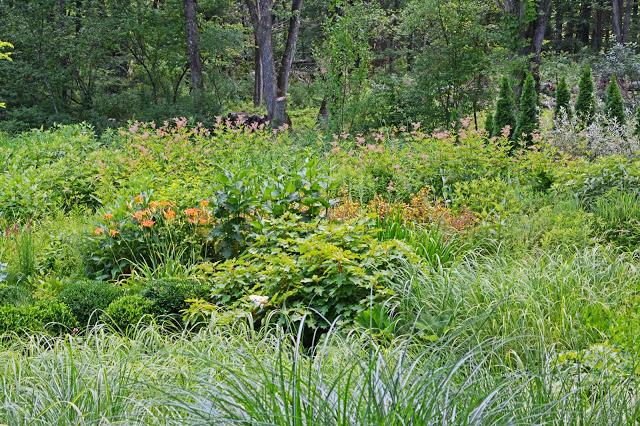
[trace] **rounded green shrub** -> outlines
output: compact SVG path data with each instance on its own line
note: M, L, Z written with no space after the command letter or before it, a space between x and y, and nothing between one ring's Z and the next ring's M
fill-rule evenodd
M66 304L70 308L77 319L82 326L93 325L98 321L99 315L93 314L97 311L104 310L116 299L122 294L122 290L114 285L108 283L97 281L77 281L65 287L60 293L58 297L61 302Z
M158 316L171 316L175 317L180 316L183 310L187 309L188 305L185 300L190 299L207 298L210 289L196 280L175 278L168 278L164 279L150 280L146 285L143 291L143 296L152 302L152 312Z
M32 332L45 332L53 334L60 334L77 325L76 319L69 307L62 303L57 301L42 301L32 305L10 306L4 306L0 307L0 335L5 335L9 333Z
M139 295L126 295L112 302L105 310L102 316L102 321L125 333L134 327L151 319L151 313L153 306L151 301Z
M0 306L7 305L13 305L15 306L27 303L31 300L31 292L22 286L14 285L8 285L0 284Z

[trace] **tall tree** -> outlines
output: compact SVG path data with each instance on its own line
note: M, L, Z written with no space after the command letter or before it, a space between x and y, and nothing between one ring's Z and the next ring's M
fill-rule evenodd
M198 107L200 107L204 88L203 83L203 74L202 63L200 55L199 36L197 21L197 5L196 0L184 0L184 11L186 30L186 40L190 73L192 93Z
M493 135L500 135L503 130L508 127L509 131L508 137L512 136L515 129L516 119L514 112L515 110L514 95L511 86L507 77L506 76L502 78L499 96L496 106L496 110L493 122L494 128Z
M300 14L302 7L302 0L291 0L291 12L284 52L281 61L280 67L276 76L276 64L273 43L273 14L274 0L244 0L249 10L261 63L262 88L269 118L273 127L277 127L289 121L287 111L289 79L293 63L300 26Z
M605 112L608 117L616 120L618 124L625 124L626 118L625 120L624 102L615 76L612 76L606 91L605 106Z
M566 78L563 76L560 80L557 87L556 92L556 103L554 113L554 119L557 120L562 119L564 115L571 118L570 93L568 86L566 82Z
M514 135L514 140L522 142L526 146L531 144L533 133L539 128L538 107L538 99L533 75L529 73L526 78L524 83L519 106L517 125Z
M596 104L595 106L594 85L590 66L584 66L579 84L579 92L575 107L577 117L584 122L587 122L591 120L595 114Z

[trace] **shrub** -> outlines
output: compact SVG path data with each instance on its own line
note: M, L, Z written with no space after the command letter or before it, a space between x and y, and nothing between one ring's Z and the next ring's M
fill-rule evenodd
M0 335L18 332L46 332L54 334L59 334L68 330L72 327L76 326L77 322L71 310L65 304L55 301L45 301L32 305L10 306L0 306Z
M223 306L244 307L259 316L277 310L277 320L282 323L290 320L296 323L308 314L305 325L312 329L326 329L330 323L337 319L348 323L372 302L387 300L393 293L393 285L401 266L411 262L419 262L417 256L404 244L396 240L380 242L376 237L377 231L363 223L341 224L299 224L283 221L271 221L261 234L256 236L256 242L248 253L238 258L215 266L210 277L214 285L212 292L215 301Z
M607 239L620 245L632 249L636 248L640 243L640 197L638 194L627 192L614 188L607 193L597 198L592 206L592 210L597 219L597 224L600 231Z
M151 301L139 295L126 295L112 302L105 310L101 317L103 322L112 326L122 332L126 332L150 319L153 305Z
M531 143L533 133L539 128L538 109L538 98L535 85L535 81L532 75L528 74L524 82L520 102L516 130L515 128L514 139L516 141L522 140L525 146Z
M99 316L95 311L101 311L107 308L122 292L120 288L108 283L97 281L86 281L78 281L68 285L60 292L58 299L69 307L79 322L82 326L93 325L97 323Z
M177 318L181 315L184 310L188 308L188 303L185 301L189 299L208 298L209 290L207 286L194 279L184 279L175 278L169 279L150 280L145 286L142 294L152 303L152 312L158 316L167 316Z
M22 286L18 285L8 285L0 283L0 306L7 305L13 305L15 306L27 303L31 301L31 294L29 290Z
M594 87L591 70L590 66L584 66L579 83L579 92L575 107L576 114L582 122L589 123L594 117L596 110L596 105L594 91Z
M496 106L496 111L494 117L494 126L493 135L500 135L505 127L509 126L510 130L508 137L512 136L515 129L516 122L516 118L514 113L515 109L514 94L507 77L506 76L502 78L499 96Z
M495 136L494 131L494 117L493 113L489 111L486 116L484 127L485 131L489 137L491 137Z
M610 118L616 120L619 125L624 125L626 121L624 107L624 102L615 76L612 76L606 91L605 108L605 114Z
M557 87L556 92L556 103L554 113L554 119L557 120L561 118L565 115L568 117L572 116L571 106L570 103L571 97L569 89L564 75L560 80Z

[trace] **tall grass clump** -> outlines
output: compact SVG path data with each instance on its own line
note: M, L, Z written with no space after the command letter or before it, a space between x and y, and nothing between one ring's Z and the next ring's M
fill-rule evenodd
M630 423L640 414L637 404L637 377L615 374L608 369L615 357L607 352L597 353L595 361L606 367L584 374L562 363L562 354L552 349L539 355L538 362L526 367L515 355L509 358L502 356L499 349L510 341L500 338L475 342L446 339L424 346L407 337L398 337L389 342L378 342L362 329L347 334L331 331L311 354L301 344L301 333L288 334L277 328L254 330L248 321L225 324L214 322L194 334L165 335L155 326L140 327L128 338L95 328L83 338L52 340L36 337L4 347L0 363L0 421L13 425L118 423L123 424L262 424L287 425L456 424L564 423L568 421Z

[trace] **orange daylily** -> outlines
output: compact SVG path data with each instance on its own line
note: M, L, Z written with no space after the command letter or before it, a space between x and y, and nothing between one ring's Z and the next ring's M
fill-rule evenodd
M95 235L99 236L103 234L104 233L104 229L100 227L96 227L98 228L95 228L94 233Z
M155 221L151 220L145 220L141 222L142 227L149 228L153 227L155 223Z
M110 236L113 237L117 237L115 236L119 235L119 231L115 229L111 229L113 230L110 230Z
M103 215L104 219L108 221L113 219L114 215L110 213L107 213Z

